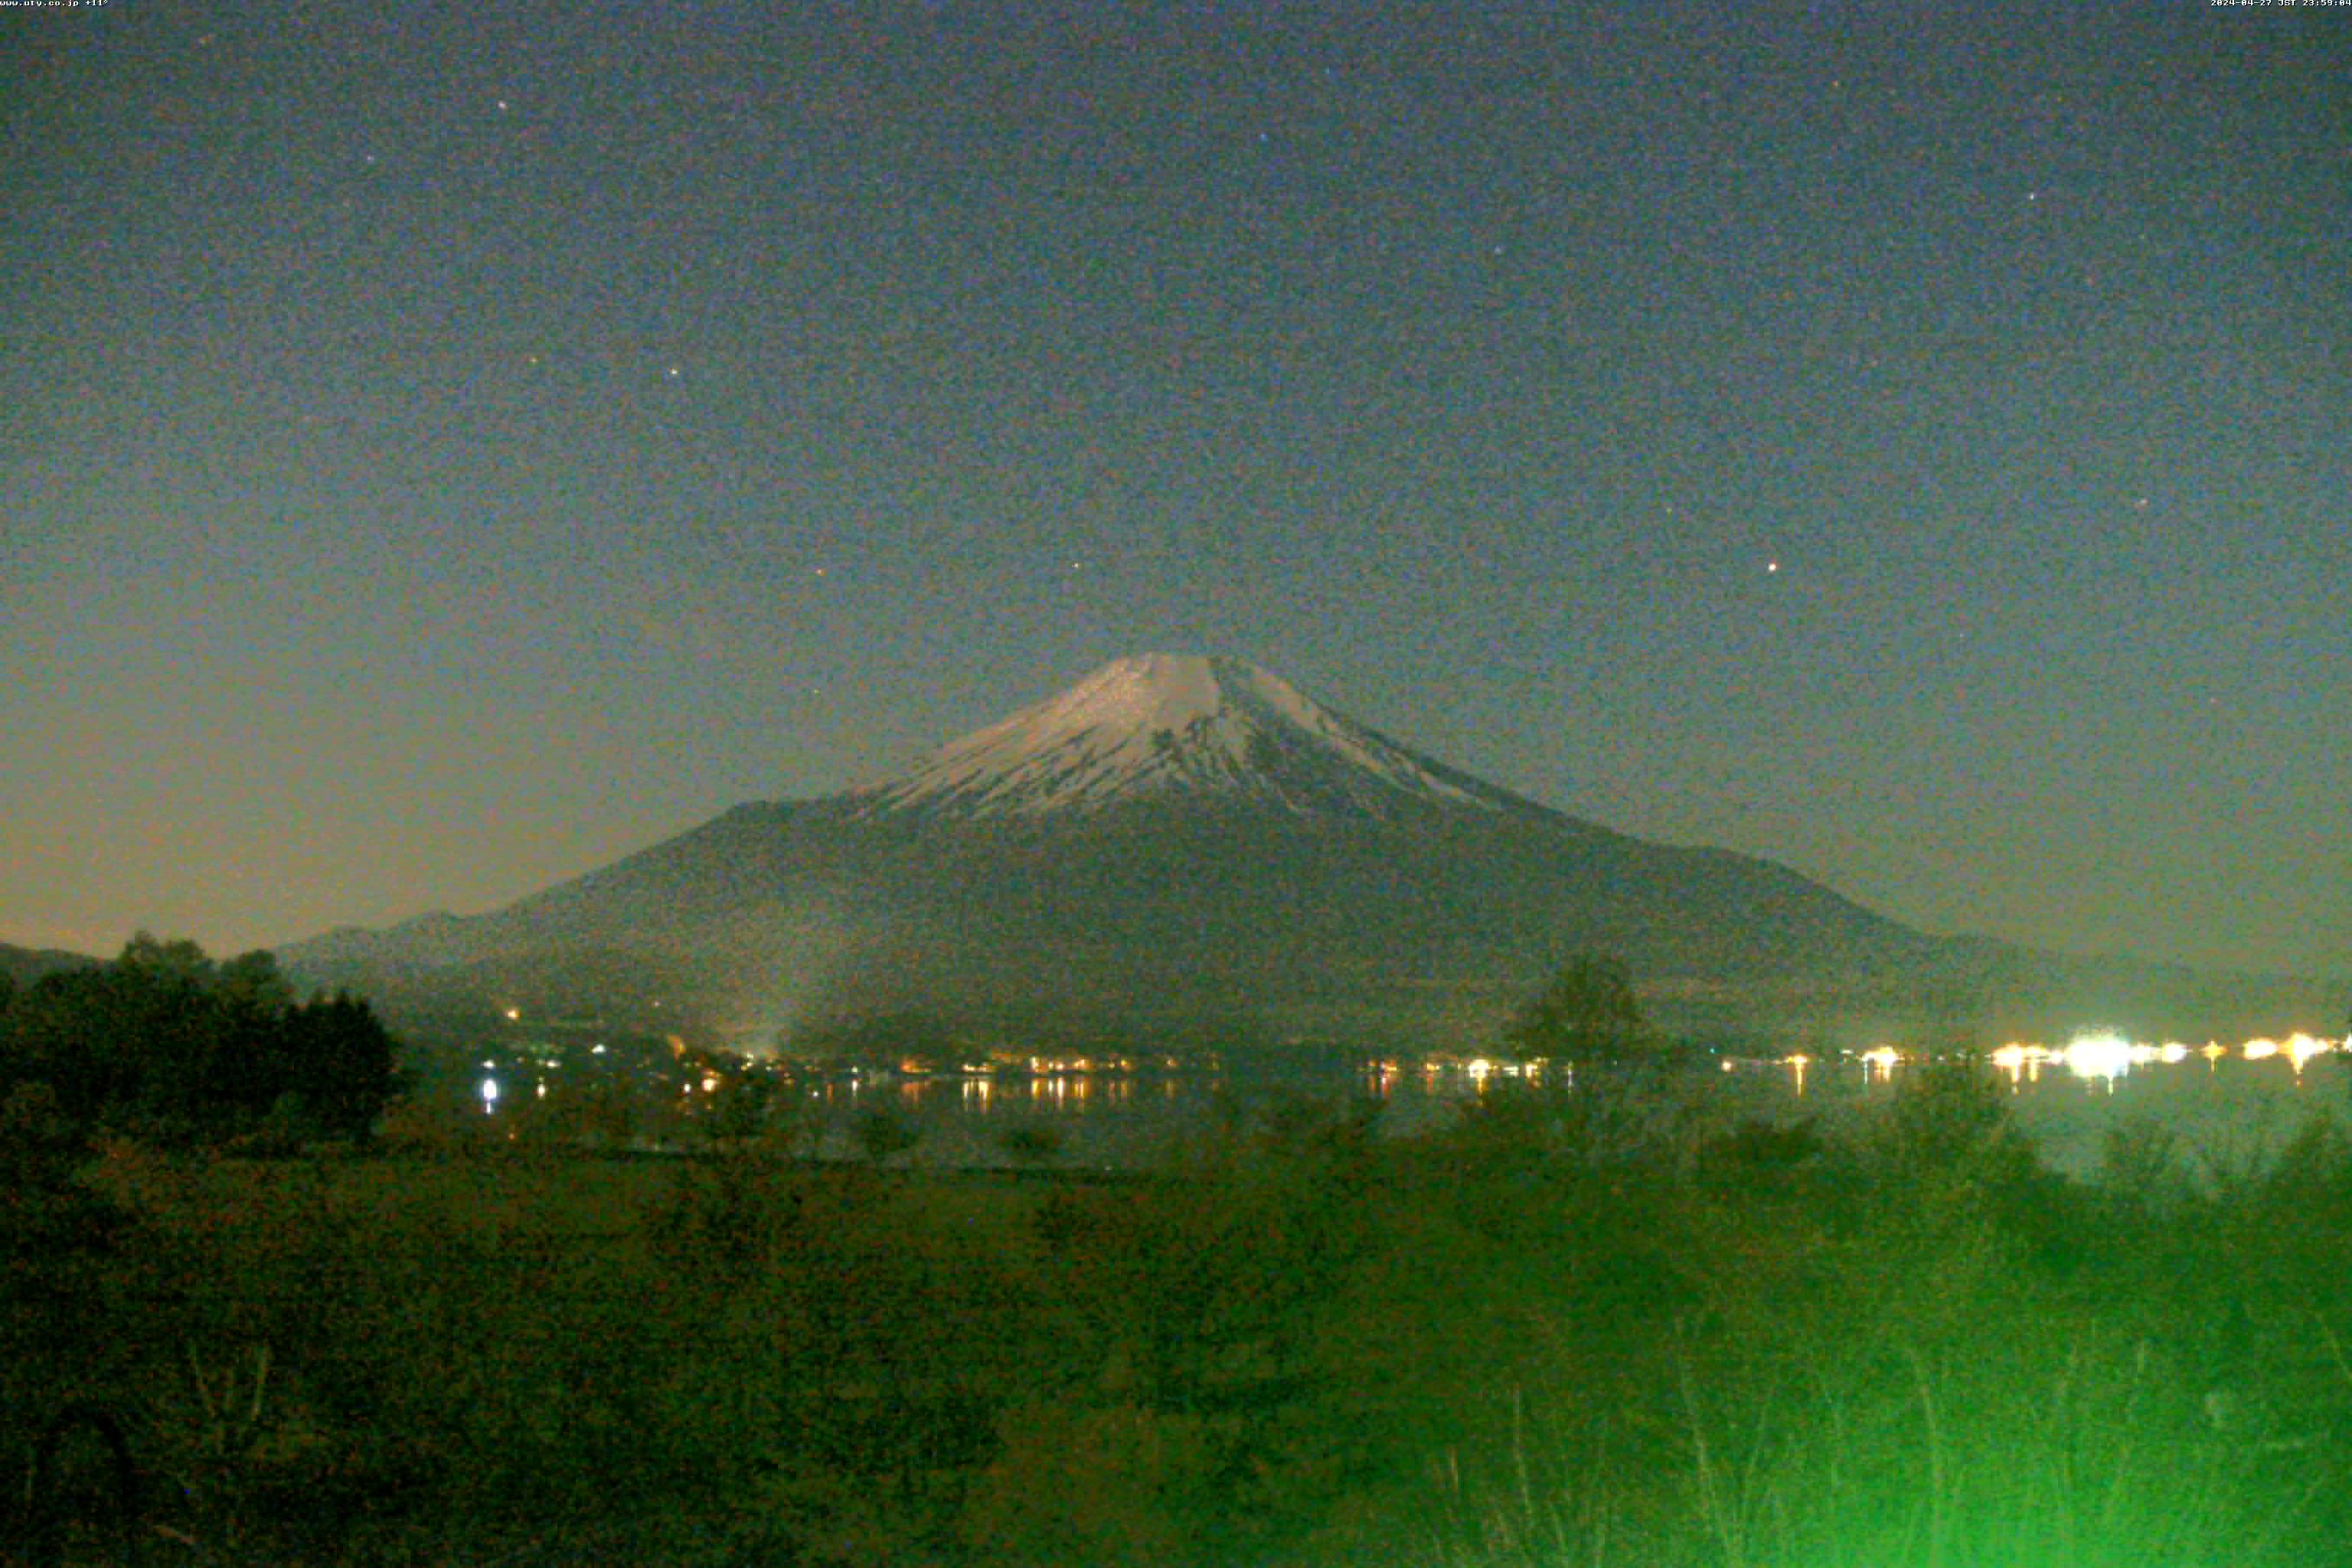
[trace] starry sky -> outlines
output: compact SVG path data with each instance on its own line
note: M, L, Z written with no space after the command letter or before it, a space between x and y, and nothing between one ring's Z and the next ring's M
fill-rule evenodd
M139 925L229 952L424 912L489 909L755 800L828 794L1060 689L1108 658L1152 649L1236 654L1455 766L1625 831L1769 855L1906 921L2062 948L2336 976L2352 958L2352 10L2159 4L1288 4L1275 0L575 5L110 1L0 15L0 940L110 953Z

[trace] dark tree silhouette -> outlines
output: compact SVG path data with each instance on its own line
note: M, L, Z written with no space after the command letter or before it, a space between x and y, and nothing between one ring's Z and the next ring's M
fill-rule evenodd
M193 942L163 942L142 931L111 964L49 973L16 999L0 1031L0 1090L24 1084L47 1084L62 1116L79 1128L105 1124L170 1141L214 1139L246 1131L282 1104L312 1131L338 1136L363 1136L396 1086L396 1045L364 1003L342 994L298 1004L269 952L257 952L215 965Z
M1507 1032L1507 1040L1522 1057L1568 1060L1583 1066L1622 1063L1654 1048L1655 1042L1633 989L1630 970L1622 959L1612 954L1586 952L1571 957L1520 1011Z
M398 1086L397 1045L364 1002L341 993L288 1009L279 1028L284 1076L279 1089L297 1096L302 1111L327 1135L349 1138L363 1138Z

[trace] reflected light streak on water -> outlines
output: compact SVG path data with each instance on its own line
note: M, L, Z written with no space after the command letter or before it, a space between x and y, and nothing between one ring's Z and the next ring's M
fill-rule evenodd
M1990 1058L1995 1067L2007 1074L2013 1088L2024 1083L2039 1083L2043 1064L2053 1059L2054 1055L2040 1045L2011 1041L1993 1051Z

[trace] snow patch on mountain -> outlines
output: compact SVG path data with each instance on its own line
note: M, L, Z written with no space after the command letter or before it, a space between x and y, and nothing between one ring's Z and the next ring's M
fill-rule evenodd
M1156 653L1114 660L1054 698L938 750L903 775L850 792L858 813L914 809L977 816L1098 808L1117 802L1181 795L1236 798L1302 813L1337 809L1383 817L1414 801L1495 810L1541 809L1401 746L1254 666L1239 659Z

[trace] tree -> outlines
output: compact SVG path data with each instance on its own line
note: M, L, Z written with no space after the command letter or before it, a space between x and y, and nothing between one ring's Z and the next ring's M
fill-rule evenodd
M296 1002L292 988L280 971L273 953L267 950L256 950L221 963L216 973L216 992L227 1005L260 1012L282 1012Z
M116 970L158 982L175 982L194 989L209 989L217 979L217 969L194 940L180 939L166 942L143 930L135 932L115 962Z
M299 1096L302 1109L320 1131L331 1136L363 1139L399 1085L396 1043L365 1002L340 993L331 998L320 997L286 1010L278 1029L284 1076L279 1090Z
M363 1135L396 1085L396 1046L364 1003L343 995L296 1004L271 955L259 951L215 965L194 942L163 942L141 931L112 963L47 974L12 1004L0 1049L0 1094L19 1084L47 1084L61 1114L79 1128L107 1123L165 1140L232 1136L260 1122L282 1100L322 1132Z
M1583 1066L1622 1063L1654 1048L1655 1041L1633 992L1628 964L1614 954L1587 952L1572 956L1520 1011L1507 1031L1506 1039L1524 1058L1563 1059Z
M76 1125L87 1127L110 1111L118 1112L137 1103L144 1094L147 1019L138 1003L137 987L114 965L55 972L36 982L13 1005L11 1051L0 1072L9 1084L44 1083L52 1090L62 1113Z

